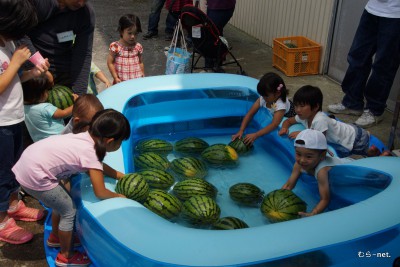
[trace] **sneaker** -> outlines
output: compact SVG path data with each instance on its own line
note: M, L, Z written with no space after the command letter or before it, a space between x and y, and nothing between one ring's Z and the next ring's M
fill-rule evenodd
M366 128L377 124L383 120L382 116L375 116L368 110L364 110L363 114L355 121L355 124L361 127Z
M16 210L11 212L7 211L9 217L11 217L16 220L27 221L29 222L41 220L44 216L45 214L43 210L41 210L33 208L26 207L23 201L20 200L17 205L17 206Z
M173 34L169 33L166 33L165 36L165 41L171 41L173 37Z
M56 248L60 247L60 242L58 237L52 233L50 233L49 237L46 242L47 246L51 247ZM74 247L78 246L82 245L81 244L80 240L78 236L74 235L73 238L73 245Z
M356 110L350 109L346 107L341 103L337 103L328 106L328 110L333 113L338 114L356 115L358 115L356 116L362 115L363 111L361 110Z
M9 218L6 223L4 227L5 228L0 229L0 241L3 241L12 244L21 244L25 243L29 241L33 238L33 234L30 232L18 226L13 218Z
M147 33L143 35L143 40L151 39L152 38L156 38L158 37L158 33L156 32L147 32Z
M86 253L77 251L75 251L74 255L70 258L66 258L60 253L58 253L58 254L55 261L55 265L58 266L89 266L91 262L89 258Z

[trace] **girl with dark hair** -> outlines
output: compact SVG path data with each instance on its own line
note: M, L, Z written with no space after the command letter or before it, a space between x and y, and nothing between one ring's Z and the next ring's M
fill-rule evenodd
M255 102L244 118L238 132L232 136L232 140L243 137L244 132L246 128L260 108L266 108L272 114L272 122L255 133L246 134L244 138L244 142L249 145L253 143L258 137L265 135L278 128L281 122L284 117L291 117L295 116L294 107L291 101L287 97L288 91L282 78L274 72L268 72L260 80L257 86L257 91L260 96Z
M48 245L61 248L55 262L57 266L66 266L70 264L76 266L86 266L90 264L90 260L85 253L73 251L73 244L78 245L79 239L73 237L73 231L76 208L68 191L60 184L60 180L67 179L72 175L81 172L88 172L95 196L102 199L124 196L111 191L106 188L104 182L104 174L115 179L120 179L124 174L109 167L103 166L102 162L106 153L116 151L121 145L122 141L128 139L130 135L130 124L124 115L112 109L107 109L98 112L93 118L88 131L76 134L54 135L33 144L24 151L19 160L12 169L23 190L43 203L52 210L55 215L59 216L59 220L52 219L52 240Z
M141 44L136 41L136 37L142 30L140 21L138 17L132 14L126 14L119 19L118 31L120 35L120 40L111 43L109 49L109 54L107 58L107 64L110 72L114 80L113 84L136 78L144 77L144 66L142 58L143 48Z
M0 3L0 148L0 240L12 244L20 244L25 243L33 238L33 234L19 227L14 220L35 221L42 219L44 215L43 211L26 207L23 202L18 200L19 185L11 169L21 155L23 148L23 124L24 118L23 95L21 82L42 75L47 72L49 65L47 58L43 64L36 66L31 70L27 71L20 71L22 65L28 60L31 55L31 51L25 46L16 47L14 41L22 37L33 27L37 24L37 17L34 8L29 0L2 0Z

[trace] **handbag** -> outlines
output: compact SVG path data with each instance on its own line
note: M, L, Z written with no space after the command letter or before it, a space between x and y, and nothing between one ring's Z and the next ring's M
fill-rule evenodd
M175 28L173 36L170 47L167 53L166 72L167 75L172 74L176 74L189 73L191 68L190 69L190 65L191 53L187 49L187 47L182 26L180 19L179 19ZM181 39L181 47L178 47L177 43L179 38Z

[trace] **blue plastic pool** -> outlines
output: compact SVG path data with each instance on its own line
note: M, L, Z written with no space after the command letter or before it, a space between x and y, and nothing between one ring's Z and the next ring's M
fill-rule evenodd
M89 178L84 174L77 176L73 187L74 197L78 206L77 224L83 245L93 261L94 266L390 266L400 254L400 214L396 207L400 200L400 160L395 157L370 158L354 161L348 164L334 167L330 173L332 200L327 211L320 215L286 222L271 224L263 217L257 208L238 207L229 198L227 191L230 185L239 182L250 182L259 186L267 193L282 186L289 176L294 159L293 143L289 139L280 137L276 131L257 140L254 151L249 155L240 157L238 167L226 169L210 169L207 180L216 184L219 189L217 202L221 207L221 217L230 215L240 217L249 224L251 228L228 231L220 231L190 228L175 222L170 222L153 213L135 201L118 198L100 201L93 194ZM137 141L144 138L159 137L173 142L187 136L197 136L205 139L210 143L229 143L231 134L237 131L242 119L257 97L255 90L258 80L244 76L225 74L188 74L186 75L158 76L134 80L115 85L98 95L106 108L113 108L124 113L131 123L132 135L128 141L124 142L121 149L107 155L105 162L117 169L127 173L136 170L132 160L133 148ZM315 179L304 175L293 191L306 201L310 210L318 201L318 192ZM270 122L271 116L266 110L256 115L250 127L250 131L264 126ZM107 177L106 187L113 190L117 181ZM176 155L170 154L168 159L173 160ZM378 139L376 144L382 146Z

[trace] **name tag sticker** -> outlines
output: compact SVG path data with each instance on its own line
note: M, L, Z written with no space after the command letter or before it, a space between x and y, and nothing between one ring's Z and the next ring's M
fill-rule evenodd
M192 37L195 38L201 38L201 28L198 26L192 26Z
M74 39L74 35L73 31L67 31L65 32L57 33L58 42L60 43L64 42L73 41Z

